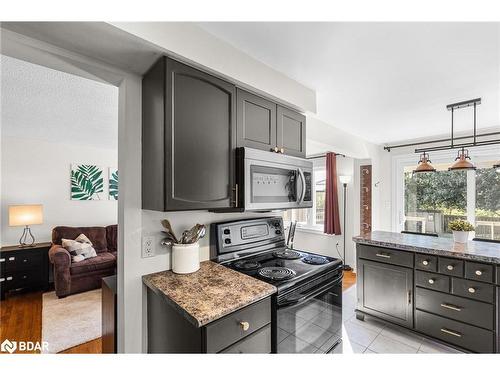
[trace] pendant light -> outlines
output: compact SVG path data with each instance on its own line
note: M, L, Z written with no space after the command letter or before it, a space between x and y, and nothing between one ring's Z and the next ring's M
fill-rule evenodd
M449 171L462 170L475 170L476 168L469 160L471 159L470 158L468 154L468 150L466 150L463 146L462 149L458 151L458 155L455 160L455 162L452 166L448 168Z
M420 159L416 168L413 172L414 173L435 172L436 172L436 170L431 164L431 160L430 162L429 156L425 151L424 153L420 155Z

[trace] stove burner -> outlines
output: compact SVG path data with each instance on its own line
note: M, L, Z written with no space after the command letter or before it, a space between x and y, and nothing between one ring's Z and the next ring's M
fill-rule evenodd
M246 261L245 260L241 260L234 263L234 265L235 269L244 270L248 271L255 270L261 267L261 265L259 262L250 260Z
M265 278L278 281L285 280L292 278L296 275L296 272L288 268L282 267L264 267L258 271L259 275L260 275Z
M283 250L273 252L273 255L276 257L281 259L292 260L301 258L301 254L298 252L293 250L287 249Z
M308 264L315 265L320 265L324 264L329 263L328 259L324 258L325 257L311 255L302 259L302 261Z

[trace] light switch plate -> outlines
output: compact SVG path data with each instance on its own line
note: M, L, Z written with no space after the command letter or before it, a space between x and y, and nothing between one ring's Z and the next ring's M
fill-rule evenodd
M144 236L142 239L142 258L152 257L155 256L155 240L153 236Z

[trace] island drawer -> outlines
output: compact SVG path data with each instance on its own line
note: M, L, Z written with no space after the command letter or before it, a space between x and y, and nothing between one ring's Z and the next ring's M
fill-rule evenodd
M221 353L228 353L251 354L267 354L271 353L271 326L270 324L256 332L248 336L242 340L220 352Z
M216 353L257 331L261 328L270 323L271 311L271 302L270 297L241 309L206 326L206 348L208 353Z
M420 332L452 344L474 352L487 353L492 353L494 346L494 332L463 323L418 310L416 310L415 320L416 328Z
M418 286L439 291L444 292L449 292L450 286L450 277L438 274L421 271L416 271L415 278L415 284Z
M416 287L415 299L416 308L422 310L436 314L448 318L460 321L487 329L494 330L494 306L490 304L471 300L461 297Z
M359 244L358 247L358 256L365 259L372 260L385 263L393 264L413 268L414 264L414 258L413 253L387 248L371 246Z
M452 294L470 298L490 303L493 303L494 299L494 287L495 286L475 281L468 280L456 278L452 278L452 285L451 292Z
M430 255L426 254L415 254L415 268L422 270L434 272L437 272L437 266L438 260L437 256Z
M465 278L469 279L486 282L490 283L494 282L494 266L490 264L486 264L482 263L465 261Z
M439 257L438 266L438 272L444 274L452 276L463 277L464 271L464 264L463 260L452 258Z

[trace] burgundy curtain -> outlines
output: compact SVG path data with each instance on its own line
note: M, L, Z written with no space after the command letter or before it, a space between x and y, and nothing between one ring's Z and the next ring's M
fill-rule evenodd
M339 215L338 193L338 189L336 163L336 154L329 151L326 155L326 193L325 208L324 229L324 233L339 235L341 234L341 229Z

